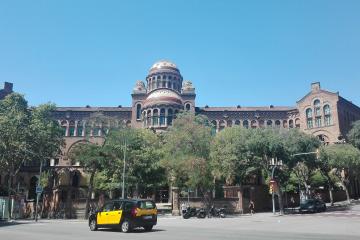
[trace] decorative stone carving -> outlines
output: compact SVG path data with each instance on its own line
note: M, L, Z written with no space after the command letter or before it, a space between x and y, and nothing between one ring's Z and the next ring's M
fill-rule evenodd
M141 92L146 90L145 85L146 84L142 81L140 80L138 81L137 81L134 88L133 87L133 91L141 91Z
M182 86L183 90L187 91L192 90L194 89L193 85L191 81L185 80L187 81L184 81Z

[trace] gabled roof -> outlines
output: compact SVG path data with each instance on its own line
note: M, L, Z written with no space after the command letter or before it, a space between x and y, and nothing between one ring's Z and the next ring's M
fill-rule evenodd
M321 89L320 90L315 92L311 91L302 98L296 102L299 103L305 100L306 98L315 93L323 93L331 95L339 96L339 92L333 93L335 92L332 92L328 91Z

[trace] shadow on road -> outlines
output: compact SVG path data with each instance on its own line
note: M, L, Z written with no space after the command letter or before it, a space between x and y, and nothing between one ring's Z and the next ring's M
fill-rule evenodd
M161 229L154 229L151 231L144 231L146 230L139 228L137 228L133 230L128 234L141 233L146 233L150 234L152 233L165 231L167 230ZM121 229L113 228L115 229L98 229L98 231L109 232L118 232L122 233Z

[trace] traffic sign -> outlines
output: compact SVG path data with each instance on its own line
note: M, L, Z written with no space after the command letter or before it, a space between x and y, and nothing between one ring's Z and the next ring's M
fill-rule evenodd
M37 186L36 189L36 193L39 194L43 192L43 188L41 186Z

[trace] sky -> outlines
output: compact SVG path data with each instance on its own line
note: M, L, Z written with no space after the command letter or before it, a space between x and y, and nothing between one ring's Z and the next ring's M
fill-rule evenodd
M131 92L137 80L144 80L152 64L161 59L170 60L178 66L184 79L192 81L197 93L196 106L225 106L295 106L297 101L309 92L311 82L321 82L322 88L335 92L339 91L340 95L360 106L360 1L304 0L212 0L112 0L101 1L83 0L34 0L30 1L0 0L0 87L6 81L14 83L14 90L24 94L30 105L52 102L60 106L131 106Z

